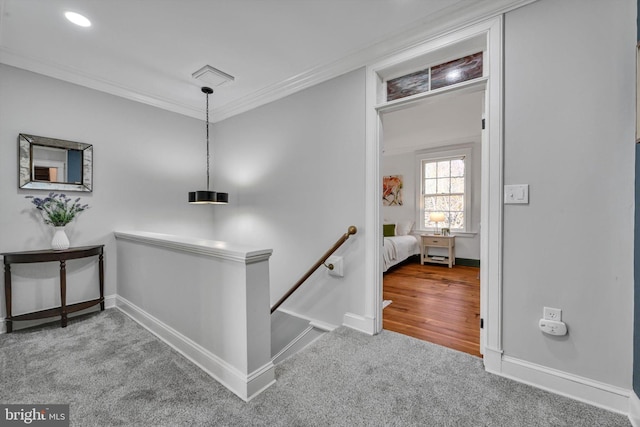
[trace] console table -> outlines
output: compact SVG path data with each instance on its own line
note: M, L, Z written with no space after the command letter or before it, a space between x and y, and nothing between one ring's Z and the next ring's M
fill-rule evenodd
M67 315L99 304L101 310L104 310L104 268L103 251L104 245L71 248L64 250L43 250L7 253L3 253L4 261L4 272L7 333L11 333L13 328L13 322L18 321L38 319L56 316L61 316L61 327L67 327ZM60 265L60 284L61 306L36 312L12 316L11 286L11 264L24 263L52 262L59 261ZM99 298L66 306L66 260L85 258L98 255L99 271Z
M455 263L455 236L429 235L423 234L420 241L421 263L423 266L425 261L427 262L443 264L447 264L450 269ZM448 249L448 257L433 256L429 256L428 251L428 247L436 247Z

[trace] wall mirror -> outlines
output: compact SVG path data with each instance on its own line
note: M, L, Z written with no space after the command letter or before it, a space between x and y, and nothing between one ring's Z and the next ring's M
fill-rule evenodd
M58 191L79 191L92 192L92 172L93 146L89 144L25 134L20 134L18 139L19 149L19 188Z

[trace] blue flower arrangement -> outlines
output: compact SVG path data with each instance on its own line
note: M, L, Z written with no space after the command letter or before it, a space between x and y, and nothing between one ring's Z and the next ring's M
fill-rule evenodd
M79 197L72 202L72 199L63 194L57 194L52 192L45 198L40 198L32 196L25 196L25 198L32 199L31 201L40 212L44 220L44 224L49 224L55 226L64 226L70 222L81 212L89 208L88 204L80 204L80 199Z

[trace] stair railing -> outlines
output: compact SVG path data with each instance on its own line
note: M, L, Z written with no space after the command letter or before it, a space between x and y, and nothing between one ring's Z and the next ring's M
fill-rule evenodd
M357 233L357 228L354 226L350 226L345 234L341 236L331 248L307 271L285 295L271 307L271 314L275 311L318 269L322 265L324 265L331 270L333 269L333 264L326 265L325 262L350 236Z

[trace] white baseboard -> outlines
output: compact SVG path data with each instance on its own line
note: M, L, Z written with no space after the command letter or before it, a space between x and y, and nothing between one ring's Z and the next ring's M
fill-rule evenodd
M272 357L272 363L277 364L301 350L326 333L326 332L317 328L310 324L307 328L298 335L295 339L285 346L282 350Z
M217 356L156 318L120 296L116 296L116 307L199 367L246 402L250 400L275 382L275 368L271 361L260 368L247 375L244 374Z
M629 415L629 406L630 394L634 394L629 390L597 381L550 368L508 356L503 356L500 370L491 370L490 372L545 390L611 411L625 415Z
M318 320L310 317L287 309L280 308L277 310L290 315L308 321L310 325L316 328L326 332L331 332L339 326Z
M486 371L500 375L502 363L503 351L486 346L484 349L483 357L483 361Z
M640 427L640 399L635 392L631 390L629 400L629 412L628 416L631 423L633 427Z
M351 313L345 313L343 319L343 325L367 334L372 335L376 334L375 319L371 317L367 317Z
M116 303L117 295L115 294L107 296L104 299L105 304L105 308L114 308L116 307Z

